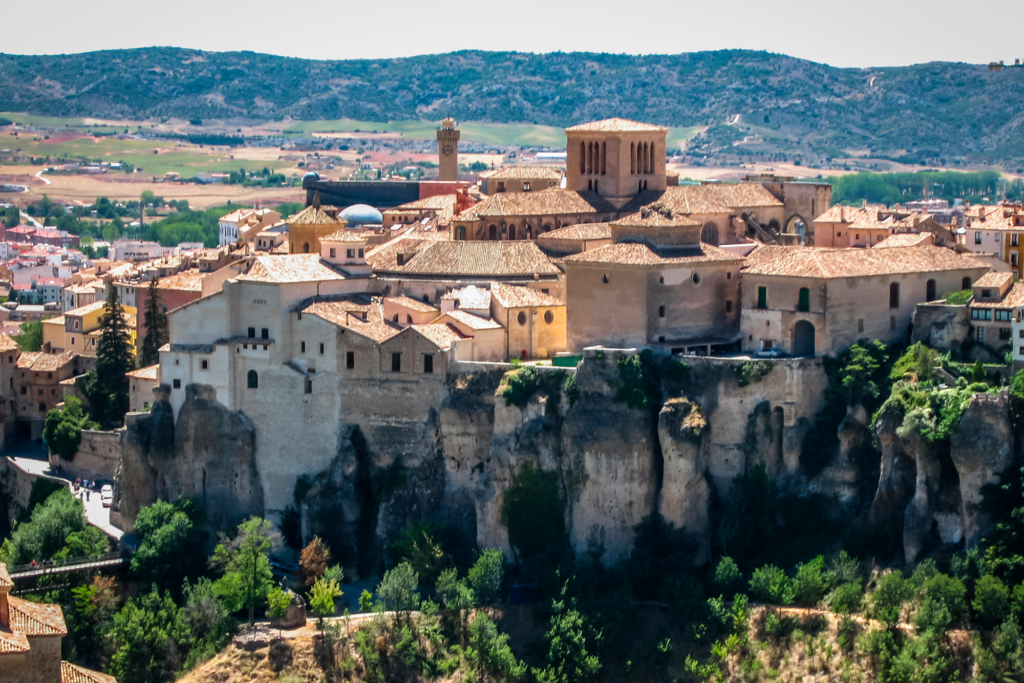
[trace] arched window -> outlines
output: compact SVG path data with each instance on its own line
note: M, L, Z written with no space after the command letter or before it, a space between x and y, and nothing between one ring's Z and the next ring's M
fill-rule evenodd
M635 175L636 171L636 143L631 141L630 146L630 173Z
M393 322L398 323L399 321L399 314L395 313L393 317Z
M310 246L308 242L303 243L303 253L310 253Z
M580 143L580 173L585 175L586 169L585 165L586 163L586 143L582 141Z
M600 171L601 175L606 175L606 161L607 143L602 141L601 146L601 158Z
M493 224L489 226L488 238L492 241L498 240L497 226Z
M407 313L406 320L406 321L408 324L412 324L413 322L412 316L408 314Z
M516 240L516 225L512 224L508 226L508 240Z
M701 233L701 242L715 246L718 246L719 242L719 232L716 224L712 222L708 222L703 227Z
M258 388L258 373L254 370L250 370L247 374L247 388L254 389Z
M456 226L455 235L456 240L466 240L466 227L461 225Z
M593 142L589 142L587 145L586 173L588 174L592 173L593 167Z
M900 288L898 283L890 283L889 304L890 309L898 309L899 307Z

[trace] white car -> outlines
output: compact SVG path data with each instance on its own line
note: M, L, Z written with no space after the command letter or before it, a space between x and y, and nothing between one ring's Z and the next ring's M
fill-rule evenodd
M111 507L112 503L113 493L111 485L107 484L102 487L101 491L101 495L102 505L105 507Z

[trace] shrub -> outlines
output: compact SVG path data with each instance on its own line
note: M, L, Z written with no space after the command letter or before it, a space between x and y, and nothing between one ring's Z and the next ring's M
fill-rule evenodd
M474 593L475 597L479 604L493 604L499 600L504 576L504 556L501 550L490 549L483 551L468 573L468 579Z
M794 590L792 582L785 574L783 570L773 565L766 565L755 570L749 583L754 596L762 602L780 605L787 605L793 602L794 596Z
M993 628L1004 621L1010 612L1010 591L1002 581L991 575L984 575L976 582L974 598L971 605L979 622L989 628Z
M720 561L716 568L714 576L714 584L724 592L731 592L737 590L742 583L742 575L738 567L735 562L731 557L725 556Z
M793 584L793 591L795 603L805 606L812 606L818 603L824 595L828 587L824 573L824 559L821 555L808 562L798 565L796 575Z
M83 429L95 429L99 426L90 420L83 410L80 400L72 395L65 399L64 409L52 409L47 414L43 435L51 451L55 453L65 461L72 461L81 442L81 433Z
M863 589L859 581L844 583L837 587L832 593L830 597L830 602L832 613L847 615L860 611L863 603Z
M912 597L913 589L904 578L901 572L897 570L889 573L880 578L877 587L871 597L871 616L891 627L895 625L899 620L903 605Z

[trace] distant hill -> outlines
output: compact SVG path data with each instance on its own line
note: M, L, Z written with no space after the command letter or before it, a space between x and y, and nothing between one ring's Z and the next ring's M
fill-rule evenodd
M933 63L904 67L843 69L765 52L729 51L643 56L578 53L535 54L470 51L399 59L315 61L244 52L219 53L170 48L151 48L53 56L0 55L0 110L44 115L119 118L179 117L267 119L289 116L301 119L432 120L450 113L460 120L565 125L617 115L672 126L709 126L692 144L694 153L782 154L822 158L866 154L922 163L986 162L1012 169L1024 163L1024 68L1008 67L995 73L980 65Z

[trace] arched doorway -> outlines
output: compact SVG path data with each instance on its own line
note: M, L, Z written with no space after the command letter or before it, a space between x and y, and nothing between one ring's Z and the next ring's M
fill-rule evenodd
M493 224L488 227L488 240L494 241L498 239L497 226Z
M805 241L806 237L807 223L798 215L794 215L787 221L784 232L788 234L796 234L800 236L801 244Z
M801 320L796 323L793 329L793 340L792 351L794 356L813 356L815 353L815 330L813 324L805 320Z
M936 280L930 278L926 283L926 301L929 302L936 300Z
M708 222L703 226L701 234L701 242L715 246L719 246L719 234L718 227L712 222Z

